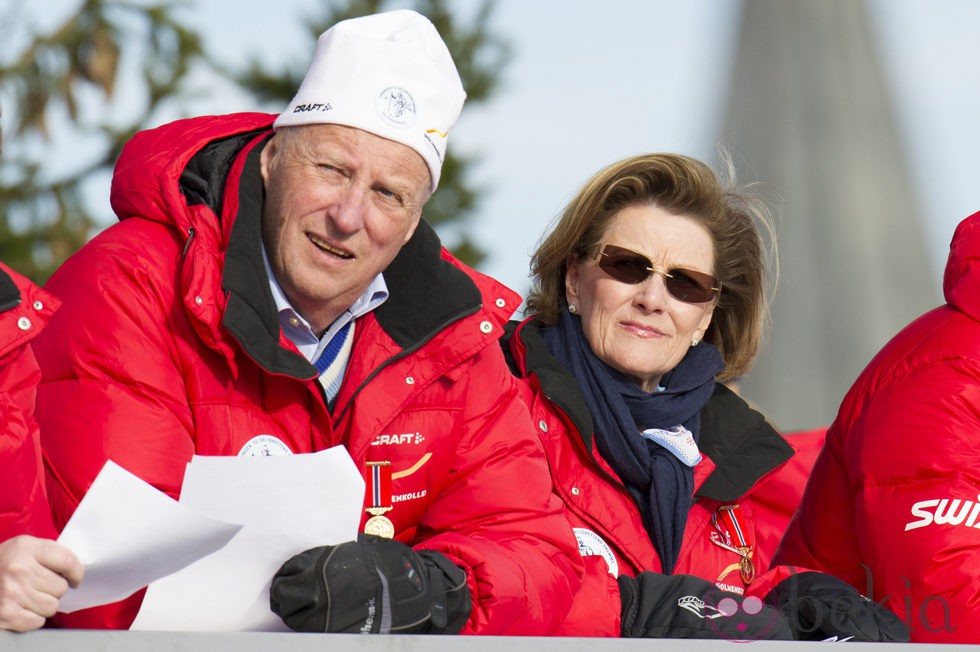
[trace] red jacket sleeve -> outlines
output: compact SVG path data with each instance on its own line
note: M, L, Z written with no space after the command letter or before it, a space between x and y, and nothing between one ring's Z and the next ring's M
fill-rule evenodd
M0 313L0 422L0 535L0 541L22 534L51 538L55 535L46 498L43 479L39 435L34 415L36 390L41 375L30 344L58 305L56 300L21 276L0 264L0 271L11 294L9 304Z
M784 539L779 552L779 561L796 563L834 574L895 611L908 624L913 642L980 642L980 584L977 580L980 557L977 532L980 527L980 445L977 437L980 408L980 369L968 361L941 359L918 366L916 373L885 381L870 398L859 390L845 402L839 418L829 432L827 444L816 463L800 511Z
M127 250L99 237L67 261L51 279L46 288L64 299L63 305L37 342L36 352L44 377L38 391L38 416L47 463L47 485L56 528L62 529L108 458L177 499L186 464L193 455L192 422L167 316L172 310L173 297L159 294L172 291L173 281L161 282L160 277L174 272L158 267L169 258L164 254L142 256L132 242ZM139 609L139 596L125 602L56 616L56 623L65 627L128 628ZM158 238L151 244L158 249L168 245ZM175 242L173 260L180 254ZM92 279L84 283L75 282L80 278Z

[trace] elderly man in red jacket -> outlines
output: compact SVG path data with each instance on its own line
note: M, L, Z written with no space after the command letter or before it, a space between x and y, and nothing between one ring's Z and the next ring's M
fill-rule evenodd
M56 611L59 599L70 585L78 585L84 572L80 563L71 551L48 539L54 534L44 488L38 434L34 416L35 394L40 375L30 344L50 317L57 304L56 300L22 276L0 263L0 629L23 631L40 628Z
M115 169L110 200L119 219L67 261L46 286L64 303L37 347L42 370L38 415L50 464L49 491L57 526L64 524L108 458L176 498L191 455L267 455L304 453L344 444L367 481L361 539L340 546L317 548L287 561L272 583L271 607L293 629L311 631L548 634L560 623L580 582L581 557L550 485L545 458L496 341L520 301L515 293L450 256L420 213L438 184L446 142L466 97L450 54L430 21L406 9L343 21L321 35L310 69L291 104L279 116L252 113L185 120L138 134L125 146ZM67 626L127 628L139 609L140 595L116 604L61 617ZM296 496L314 511L321 497Z

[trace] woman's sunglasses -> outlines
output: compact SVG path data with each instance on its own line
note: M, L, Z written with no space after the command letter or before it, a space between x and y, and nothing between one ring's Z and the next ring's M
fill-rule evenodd
M592 256L598 259L598 266L613 279L628 284L639 284L655 273L663 276L666 289L671 296L680 301L688 303L704 303L710 301L721 288L721 283L713 277L705 273L679 268L663 271L656 269L647 257L631 250L613 245L605 245Z

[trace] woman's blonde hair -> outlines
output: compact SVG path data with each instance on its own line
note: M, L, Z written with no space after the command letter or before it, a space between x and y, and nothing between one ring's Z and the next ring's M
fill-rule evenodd
M750 367L768 325L770 296L775 287L776 267L776 247L770 211L766 203L747 188L735 186L733 164L728 156L722 152L723 181L710 167L695 159L677 154L656 153L627 158L602 169L587 182L566 207L552 230L546 235L531 260L533 284L527 300L527 313L536 315L547 325L556 324L565 303L565 277L570 257L583 258L601 242L611 219L624 208L639 205L654 205L672 214L693 218L709 232L714 246L715 275L723 285L705 340L719 347L726 366L718 379L725 380L744 375ZM767 268L771 269L771 283L767 283Z

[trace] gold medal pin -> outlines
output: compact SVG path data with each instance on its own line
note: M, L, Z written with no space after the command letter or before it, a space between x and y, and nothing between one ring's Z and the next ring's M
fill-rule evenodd
M383 515L392 509L391 494L392 488L392 475L391 464L388 460L380 462L366 462L369 471L370 483L370 505L365 509L371 516L364 525L364 533L387 538L394 538L395 529L391 520Z

